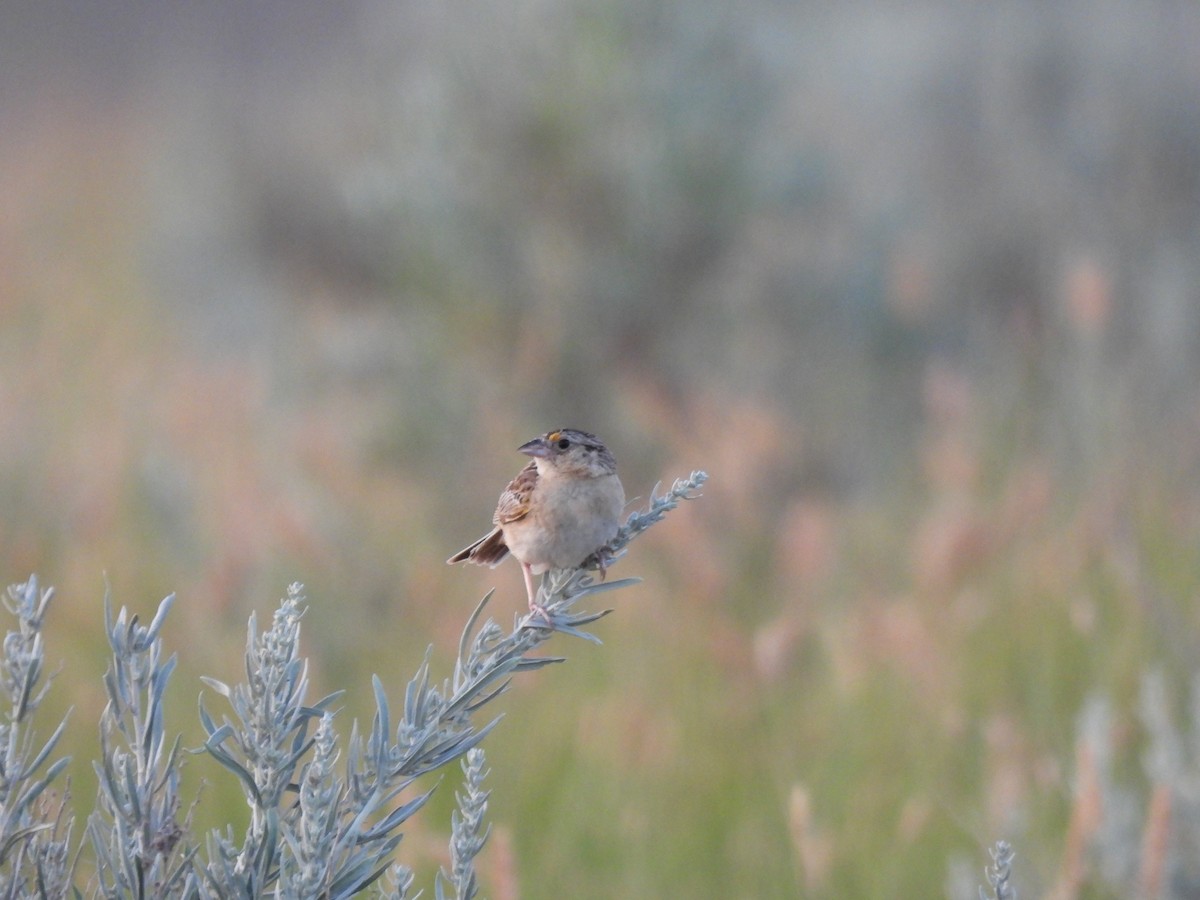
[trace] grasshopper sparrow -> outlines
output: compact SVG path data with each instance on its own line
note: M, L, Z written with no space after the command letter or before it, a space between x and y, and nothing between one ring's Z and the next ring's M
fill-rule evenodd
M521 563L531 611L544 611L537 603L533 576L554 568L576 568L616 536L625 499L612 454L596 435L565 427L525 443L517 450L534 458L507 486L500 496L493 518L494 530L446 560L451 564L466 561L495 567L510 553Z

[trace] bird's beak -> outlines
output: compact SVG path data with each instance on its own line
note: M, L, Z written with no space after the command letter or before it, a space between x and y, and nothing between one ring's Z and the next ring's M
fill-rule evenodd
M545 458L551 455L551 448L543 437L538 437L524 444L518 448L518 451L535 458Z

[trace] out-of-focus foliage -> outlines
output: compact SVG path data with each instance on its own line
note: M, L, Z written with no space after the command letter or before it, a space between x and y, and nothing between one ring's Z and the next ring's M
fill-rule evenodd
M1076 721L1089 695L1111 698L1116 773L1138 771L1138 687L1151 667L1175 685L1192 677L1200 571L1200 271L1199 11L1190 3L796 4L589 0L417 4L302 0L189 4L17 2L0 11L0 559L10 582L37 571L54 584L72 685L105 667L94 601L106 571L121 597L181 596L165 635L186 674L234 669L247 607L297 579L331 603L310 610L317 693L357 683L434 642L453 643L464 609L488 586L520 606L517 572L446 569L446 554L485 528L498 490L523 461L511 448L554 425L587 426L614 448L630 495L646 495L661 474L704 466L714 475L703 509L656 529L632 552L655 591L630 590L599 629L608 649L509 714L520 721L488 754L493 776L521 786L488 799L495 828L478 870L488 896L657 896L912 896L936 893L952 856L968 858L970 896L997 839L1016 847L1013 881L1024 898L1061 879L1074 800ZM98 710L101 690L45 701ZM445 841L408 834L438 868ZM1104 897L1101 878L1072 882ZM371 697L345 700L362 717Z

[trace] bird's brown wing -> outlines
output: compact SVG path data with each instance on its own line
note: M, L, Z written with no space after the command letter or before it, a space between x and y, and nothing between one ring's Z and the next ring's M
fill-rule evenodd
M535 463L531 462L510 482L500 496L493 520L496 527L486 535L448 559L447 563L452 564L465 561L486 565L495 566L508 555L509 549L504 541L503 526L519 520L528 514L530 497L539 477Z
M499 527L520 520L526 516L530 507L530 499L539 477L535 462L530 462L508 485L500 496L492 522Z

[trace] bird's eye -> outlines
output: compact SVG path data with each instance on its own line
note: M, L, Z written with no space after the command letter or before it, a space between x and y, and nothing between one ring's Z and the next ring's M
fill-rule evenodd
M558 449L562 450L566 450L571 446L570 441L564 437L557 441L557 445Z

